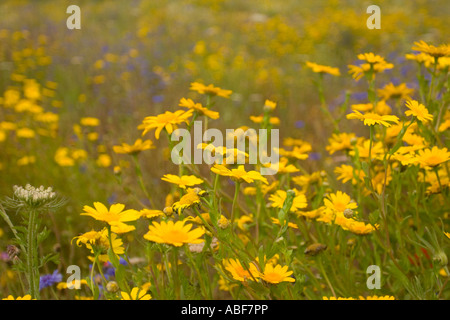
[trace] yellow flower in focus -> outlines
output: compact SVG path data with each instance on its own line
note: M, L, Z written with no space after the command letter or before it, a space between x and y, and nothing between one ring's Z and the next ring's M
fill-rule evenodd
M172 174L165 174L161 179L161 180L166 181L170 183L178 185L181 189L186 189L186 186L193 186L201 184L205 181L193 175L184 175L180 177Z
M357 204L351 200L350 196L345 193L341 191L336 191L338 192L330 194L324 199L324 203L327 208L332 210L336 212L340 212L342 213L347 209L355 209L357 208Z
M201 94L206 94L212 96L218 96L226 98L229 98L232 92L231 90L227 90L216 87L211 84L207 86L203 84L196 82L192 82L191 85L190 90L196 91Z
M149 300L151 299L151 295L146 292L148 291L137 287L134 287L131 291L129 295L128 293L122 291L121 294L122 299L120 300Z
M325 73L336 76L340 76L340 72L338 68L321 65L311 62L307 61L306 64L307 67L311 68L313 72L318 73Z
M156 148L151 140L148 140L142 141L142 139L137 139L134 143L133 145L129 145L123 142L121 146L113 146L113 151L118 154L128 154L132 155L137 154L143 151Z
M288 271L288 266L283 266L279 265L279 264L274 267L273 265L269 263L265 265L264 272L260 275L262 280L269 283L276 284L283 282L295 282L294 278L290 277L293 273L293 271Z
M429 113L427 109L424 105L419 103L420 102L413 100L411 100L406 102L406 107L411 110L409 110L405 111L405 115L408 116L412 115L413 116L423 123L426 123L433 120L433 116Z
M106 206L99 202L94 202L94 208L86 205L83 208L84 212L80 215L86 215L90 216L96 220L100 221L104 221L110 225L113 232L118 229L121 230L126 230L131 227L132 229L127 231L135 230L135 227L126 225L125 222L129 222L139 220L141 213L133 209L123 211L126 205L120 204L112 204L109 210Z
M184 123L189 124L188 118L192 116L194 109L190 109L186 111L182 110L178 110L174 112L166 111L165 113L154 116L149 116L145 118L142 123L137 129L143 129L142 135L144 135L149 131L155 129L155 138L159 141L160 133L164 128L170 136L175 129L177 129L179 124Z
M400 119L396 116L392 115L381 115L371 112L370 112L363 114L358 111L354 111L356 112L346 115L347 119L357 119L363 121L365 126L366 125L371 126L376 124L380 124L386 127L390 127L391 123L389 122L398 123Z
M175 213L179 213L186 209L198 204L201 202L200 197L204 195L205 193L206 192L198 188L187 188L187 193L180 198L180 200L176 202L172 205L172 209Z
M179 247L185 244L190 243L194 244L203 242L204 240L199 238L206 232L201 228L197 228L191 231L192 224L185 225L185 221L180 221L174 222L170 220L167 222L163 221L160 223L154 221L152 225L149 226L149 230L144 236L145 239L153 242L160 243L169 244L174 246Z

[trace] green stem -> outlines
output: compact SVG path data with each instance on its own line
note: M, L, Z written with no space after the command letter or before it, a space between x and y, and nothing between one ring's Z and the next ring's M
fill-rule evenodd
M30 210L29 215L29 219L27 237L27 272L29 287L29 292L32 298L39 300L40 297L39 292L39 274L38 265L36 264L37 260L36 235L36 216L37 212L34 210Z
M231 224L232 228L234 226L235 212L235 208L239 192L240 183L237 181L236 180L235 187L235 192L232 205L231 218Z
M135 164L136 171L136 175L138 176L140 186L142 190L151 204L152 208L156 208L154 203L146 187L145 186L143 179L141 168L136 154L135 153L132 157Z

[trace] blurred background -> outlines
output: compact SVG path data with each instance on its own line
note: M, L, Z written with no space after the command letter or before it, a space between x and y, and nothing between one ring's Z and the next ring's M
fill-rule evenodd
M313 152L303 166L311 171L326 167L330 159L324 148L333 129L319 109L319 100L313 81L318 76L305 66L306 61L340 68L341 77L325 76L325 97L331 112L344 103L347 93L350 104L367 103L366 83L364 79L357 82L349 76L347 65L357 63L357 54L371 51L382 56L396 66L377 77L378 89L390 82L397 84L404 82L411 88L417 88L415 63L405 59L415 41L423 40L436 45L448 42L449 28L449 6L447 0L425 1L295 1L240 0L76 1L39 1L1 0L0 9L0 196L12 196L12 186L27 184L52 186L69 201L63 212L52 214L47 222L54 232L55 242L63 246L63 259L70 262L76 254L69 242L78 233L88 231L90 220L79 216L83 206L98 201L105 203L121 202L132 208L141 209L116 181L113 166L121 165L124 185L143 198L135 179L133 163L127 156L114 154L112 147L123 142L131 144L142 134L137 128L144 117L178 109L179 100L183 97L204 103L203 97L189 90L190 83L196 81L234 91L230 99L218 99L213 109L220 112L221 118L210 122L210 126L222 129L244 126L255 127L248 117L261 114L265 99L277 102L276 115L282 120L279 126L281 138L292 137L305 140L313 145ZM178 168L167 160L167 140L164 135L158 142L150 132L146 137L152 139L159 148L140 154L145 182L161 209L170 186L160 179L166 173L177 173ZM81 30L70 30L66 27L67 7L74 4L81 8ZM368 30L366 23L368 18L367 7L373 3L381 7L381 29ZM3 249L9 237L5 234L0 240ZM60 231L55 225L64 226Z

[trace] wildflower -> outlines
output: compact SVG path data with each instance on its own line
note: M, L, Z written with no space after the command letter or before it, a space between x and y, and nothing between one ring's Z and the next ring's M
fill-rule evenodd
M353 65L349 65L349 73L352 74L353 78L358 81L365 74L367 75L373 72L372 77L377 73L382 72L387 69L393 69L394 65L385 61L383 57L370 53L358 54L358 59L368 62L364 63L359 66Z
M36 157L34 156L25 156L17 160L17 165L20 166L24 166L35 163L36 161Z
M123 142L121 146L113 146L113 149L115 153L122 154L128 154L132 155L140 153L140 152L145 150L154 149L155 147L152 142L153 141L149 140L142 141L142 139L137 139L134 143L133 145L129 145Z
M245 171L244 166L240 165L237 169L229 169L223 165L215 164L211 169L211 171L222 176L227 176L236 181L244 181L248 183L252 183L256 180L261 181L268 185L268 182L266 178L262 176L259 172L255 171Z
M412 50L420 51L421 52L429 55L435 58L443 57L446 56L450 56L450 45L445 44L438 46L430 45L425 42L422 40L418 42L414 42L414 47L413 45Z
M274 267L272 264L269 263L265 265L264 271L261 275L261 279L269 283L276 284L283 282L295 282L295 278L293 278L289 276L293 274L293 271L288 271L288 266L283 266L283 267L279 264Z
M181 189L186 189L186 186L192 186L196 185L201 184L205 181L193 175L185 175L180 177L175 175L169 174L165 174L161 180L178 185Z
M282 208L286 199L287 195L287 192L283 190L277 190L274 194L269 197L269 201L273 202L272 203L271 206L277 208ZM305 208L307 205L307 200L305 195L294 189L295 195L290 211L295 212L299 209Z
M445 232L443 233L447 236L446 237L450 239L450 232Z
M200 243L205 240L199 238L206 232L201 228L197 228L191 231L192 224L185 225L184 221L177 221L175 224L172 220L167 222L163 221L160 223L154 221L152 225L149 226L149 230L144 236L145 239L153 242L169 244L174 246L179 247L187 243Z
M304 160L308 158L309 157L307 153L308 152L312 150L312 148L310 144L305 142L300 146L294 146L292 150L286 150L282 148L278 148L278 149L274 148L274 150L280 154L280 155L285 157L292 158L300 160Z
M273 111L276 107L277 103L266 99L264 105L263 110L266 111Z
M234 279L238 281L244 282L248 280L252 280L257 279L260 277L260 273L256 267L257 266L253 263L249 263L249 270L243 267L240 261L236 259L230 259L226 260L222 260L224 265L226 270L230 272L233 278Z
M233 288L237 286L237 284L231 283L223 278L221 275L220 278L218 281L219 286L219 290L226 291L231 291Z
M218 119L219 117L219 112L216 112L204 107L199 103L195 103L192 99L188 99L182 98L180 101L179 106L197 111L200 115L204 115L212 119Z
M31 297L32 296L28 294L22 297L18 296L19 297L15 298L11 295L10 295L6 298L1 299L4 300L32 300Z
M313 72L317 73L321 73L321 74L325 73L336 76L340 76L340 72L338 68L331 67L317 64L312 62L307 61L306 64L307 67L311 68Z
M90 126L92 127L99 126L100 122L101 121L97 118L93 117L84 117L80 119L80 124L83 126Z
M250 116L249 119L253 122L258 124L263 122L264 118L261 114L260 116ZM269 119L269 123L273 125L279 125L280 123L280 119L277 117L270 117Z
M163 216L164 214L164 212L160 210L142 209L140 212L141 217L147 218L150 219L157 217Z
M434 58L428 54L424 53L420 53L416 54L407 54L405 55L406 59L415 61L426 66L424 67L430 67L430 65L434 64Z
M357 208L357 204L351 200L350 196L343 192L339 191L335 193L330 194L324 199L324 203L327 208L332 210L336 212L340 212L342 213L347 209L355 209Z
M51 274L44 275L40 277L39 290L41 290L44 288L52 286L54 284L62 281L62 275L57 271L59 270L56 270Z
M191 207L200 203L200 197L204 195L205 193L206 192L198 188L188 188L186 194L181 197L179 201L175 202L172 206L172 210L177 213L179 213L186 209Z
M229 98L232 92L231 90L227 90L216 87L211 84L207 86L203 84L196 82L192 82L191 85L190 90L196 91L201 94L206 94L212 96L218 96L226 98Z
M77 239L76 242L77 246L81 246L81 244L93 244L95 243L101 238L102 234L103 233L99 232L93 230L88 232L87 232L78 236L74 237L71 242L76 239Z
M297 224L291 222L287 222L288 227L290 227L294 229L298 229L298 225L295 225ZM271 218L271 219L274 224L281 225L280 221L279 220L279 219L272 217Z
M336 167L334 171L338 175L337 179L343 181L341 182L345 183L351 180L353 185L356 185L358 181L359 182L363 181L365 175L363 171L361 170L356 171L352 166L343 164L339 167Z
M236 221L236 225L237 224L239 229L243 231L247 231L249 226L245 225L253 222L253 216L252 214L250 215L243 215L239 217Z
M364 126L365 125L371 126L375 124L380 124L386 127L390 127L391 123L390 122L396 123L400 122L397 116L391 115L379 115L375 113L371 112L370 112L363 114L358 111L353 111L355 112L347 115L347 119L358 119L364 122Z
M279 163L275 164L267 164L263 166L270 167L277 169L278 167L278 173L293 173L301 171L298 169L293 165L288 163L289 160L285 157L281 157L283 158L280 158Z
M149 300L151 299L151 295L146 293L148 292L147 291L139 288L138 287L134 287L131 291L129 295L128 293L122 291L121 294L122 299L120 300Z
M405 115L408 116L412 115L413 116L423 123L426 123L433 120L433 116L429 113L427 109L424 105L419 103L420 102L413 100L411 100L406 102L406 107L411 110L409 110L405 111Z
M333 133L331 137L328 141L330 145L326 146L326 150L330 153L330 155L338 151L345 150L350 150L352 147L352 139L356 138L355 134L351 133L341 133L337 134Z
M166 111L165 113L155 116L151 116L144 118L143 123L137 129L143 129L142 135L145 135L149 130L155 129L155 138L159 141L160 134L163 129L165 129L169 135L177 128L179 124L184 123L189 124L188 120L192 115L194 109L190 109L186 111L182 110L178 110L174 112Z
M100 154L97 159L96 162L96 164L100 167L105 167L105 168L110 166L112 161L110 156L107 154Z
M83 208L84 212L80 215L87 215L97 220L106 222L110 225L113 232L122 231L121 233L127 229L127 232L135 229L135 227L127 225L123 222L128 222L135 221L140 218L140 212L132 209L127 210L123 211L126 205L120 204L112 204L109 210L106 206L99 202L94 202L94 208L86 205Z
M71 288L79 288L81 284L88 285L87 281L84 279L80 279L82 280L73 280L70 285ZM68 289L69 287L67 283L67 282L62 281L64 282L59 282L56 287L59 290Z
M444 163L450 159L450 153L447 148L439 149L436 145L431 149L427 149L419 150L418 154L416 157L417 164L418 162L422 168L430 169L436 167L441 164Z
M35 136L35 131L31 129L27 128L21 128L17 130L16 129L16 133L17 137L22 138L28 139L36 137Z
M410 96L414 91L414 89L408 88L405 83L402 83L397 86L396 86L391 82L383 87L382 89L378 89L378 94L383 100L396 99L404 99L408 100L412 98Z

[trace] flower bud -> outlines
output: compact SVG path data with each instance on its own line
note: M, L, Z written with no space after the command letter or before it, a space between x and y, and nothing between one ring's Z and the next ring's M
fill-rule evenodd
M106 286L106 288L108 292L112 292L113 293L118 291L119 290L119 286L118 286L117 282L113 281L109 281Z

